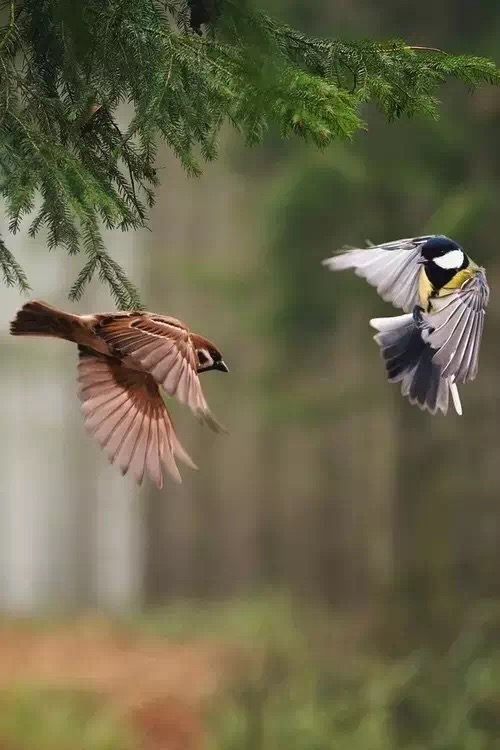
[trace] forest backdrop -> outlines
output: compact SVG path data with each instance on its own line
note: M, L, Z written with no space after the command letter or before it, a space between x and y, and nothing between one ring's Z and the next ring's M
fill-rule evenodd
M311 145L271 137L251 151L225 131L222 158L197 179L187 178L173 156L162 150L157 158L161 183L149 233L109 236L109 246L122 261L122 247L130 246L130 271L149 309L173 313L216 339L231 364L230 381L212 377L206 385L213 408L230 427L232 437L214 439L179 414L181 432L200 466L198 474L186 476L182 490L169 486L160 494L149 488L141 490L138 509L129 483L119 479L84 435L74 394L74 356L60 343L5 341L4 373L10 404L22 403L12 416L19 438L18 460L4 457L11 479L3 507L12 525L22 483L31 481L32 505L46 526L36 551L26 545L35 577L44 569L46 590L33 582L40 604L68 599L94 601L98 575L88 561L96 530L95 514L103 513L103 566L114 565L106 553L109 519L124 516L129 542L115 538L131 574L122 574L125 600L155 602L177 595L232 595L269 586L287 588L326 600L336 607L379 607L392 613L387 602L400 602L408 620L424 627L449 626L472 600L498 596L499 503L497 367L498 305L495 301L498 162L495 145L500 105L499 89L486 85L470 97L461 84L444 87L440 120L399 121L389 126L380 114L367 107L368 133L359 132L352 142L338 142L322 152ZM492 290L478 380L464 389L464 417L431 418L410 407L386 381L366 320L386 309L373 291L349 275L328 275L319 262L337 247L429 232L443 232L460 240L478 262L486 265ZM467 3L421 4L415 17L388 0L376 8L360 1L341 4L274 3L270 9L311 34L345 37L398 37L455 52L496 56L498 8L487 2L479 15ZM62 304L75 263L59 255L51 265L40 257L34 294ZM26 479L23 448L29 435L44 474ZM94 284L93 291L70 309L113 307L105 292ZM47 422L33 427L33 411L47 403L53 460L45 460ZM22 236L13 242L34 269L41 245ZM7 531L4 570L19 570L17 543ZM21 298L12 290L2 293L4 327ZM94 484L101 481L118 496L112 513ZM64 523L69 540L56 550L48 542ZM41 358L47 367L35 390L23 381L41 368ZM64 450L65 480L53 465L59 459L57 445ZM53 510L47 514L39 495L45 485ZM52 569L74 572L54 585ZM52 394L36 404L43 386ZM5 590L14 585L4 572Z
M148 309L180 317L218 343L231 370L230 376L206 375L205 390L215 413L230 429L229 437L210 435L173 403L172 408L181 437L200 469L185 473L181 488L168 483L161 493L146 485L138 491L113 468L85 433L76 396L76 354L62 342L14 340L8 336L8 322L23 299L16 289L0 290L3 438L0 459L0 604L5 612L40 612L95 608L137 611L186 598L206 602L283 590L297 596L299 614L324 605L336 628L347 621L351 643L360 632L386 656L405 656L424 644L437 652L470 627L474 637L437 674L449 682L449 706L436 693L436 727L449 712L457 723L433 736L432 689L424 718L402 722L412 738L431 726L422 747L456 750L464 734L459 658L479 672L470 650L485 611L494 613L490 641L496 642L500 588L500 403L498 398L500 317L498 235L500 89L486 85L470 96L461 83L448 83L442 90L441 118L389 123L372 106L362 110L369 130L321 151L313 145L272 135L250 150L226 127L219 161L207 165L201 178L188 178L173 153L161 148L156 159L161 182L148 231L104 233L107 249L127 269ZM359 278L326 272L320 261L341 245L382 241L439 231L459 240L478 263L486 265L491 290L477 380L462 389L464 416L431 417L410 406L386 380L367 319L390 311ZM344 39L404 37L409 43L500 59L500 7L492 0L481 4L481 12L466 0L424 1L411 8L394 0L317 3L273 1L269 9L305 32ZM35 241L22 232L7 242L29 273L33 295L76 311L114 309L109 292L94 281L78 303L67 302L67 292L82 263L58 250L47 256L43 231ZM270 624L264 613L275 605L265 599L260 608L241 611L245 627L262 613L263 628L289 643L282 610ZM267 700L263 685L273 685L273 661L259 685L240 694L257 716L253 701ZM359 747L390 747L388 738L367 728ZM493 698L481 726L497 738L498 719ZM386 697L373 705L361 714L384 716ZM294 707L283 726L293 726L299 715ZM477 695L484 697L484 677L478 678ZM242 749L258 747L250 735ZM351 653L342 640L336 651ZM467 671L464 696L473 679ZM349 733L348 750L358 746ZM325 730L325 748L334 735ZM393 747L407 747L400 737Z

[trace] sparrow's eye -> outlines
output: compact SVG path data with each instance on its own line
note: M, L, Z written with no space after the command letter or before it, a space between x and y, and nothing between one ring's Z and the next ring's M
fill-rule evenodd
M202 350L199 350L198 352L198 356L199 364L202 365L206 364L208 361L208 359L206 355L204 354Z

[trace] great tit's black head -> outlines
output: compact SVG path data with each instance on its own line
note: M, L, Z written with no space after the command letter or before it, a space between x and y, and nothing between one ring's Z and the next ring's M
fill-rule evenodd
M433 263L442 269L449 270L459 270L467 265L467 259L465 253L458 243L444 236L437 235L428 240L422 245L421 250L422 263L425 265Z
M218 370L224 372L229 372L229 369L223 360L221 353L210 343L205 340L198 346L196 346L196 352L198 360L197 373L206 372L212 370Z

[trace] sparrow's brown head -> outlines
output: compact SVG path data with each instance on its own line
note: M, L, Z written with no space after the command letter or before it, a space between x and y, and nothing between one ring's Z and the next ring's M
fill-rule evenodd
M209 340L197 335L193 335L192 340L198 359L197 373L206 372L212 370L218 370L224 372L229 372L229 369L223 360L220 352Z

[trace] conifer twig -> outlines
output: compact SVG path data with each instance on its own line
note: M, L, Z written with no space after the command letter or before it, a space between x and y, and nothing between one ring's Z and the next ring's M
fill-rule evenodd
M404 48L411 50L420 51L430 51L437 52L443 54L448 54L443 50L438 48L416 45L408 45Z

